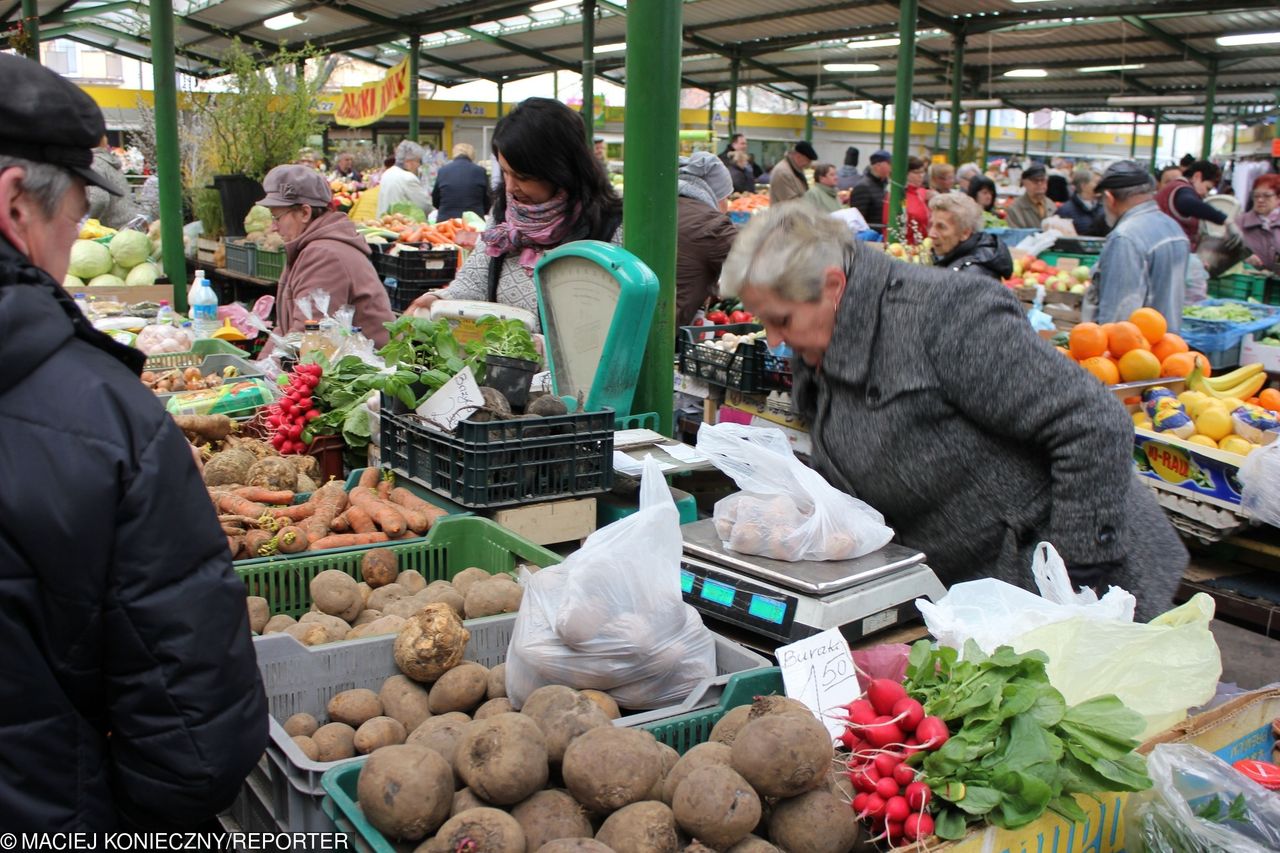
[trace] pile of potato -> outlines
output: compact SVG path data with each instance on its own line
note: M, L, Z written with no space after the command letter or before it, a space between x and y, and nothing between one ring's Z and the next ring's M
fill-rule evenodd
M141 381L156 394L171 393L194 390L201 390L213 388L222 384L224 380L239 377L239 370L233 366L228 366L221 372L212 372L206 375L202 373L199 367L178 368L157 372L144 370L140 376Z
M310 646L350 639L397 633L428 605L439 603L447 606L457 619L470 619L518 611L524 591L509 573L492 574L476 567L464 569L450 581L436 581L428 584L418 571L398 571L397 555L387 547L368 550L362 557L362 583L342 571L330 570L319 573L310 583L312 610L297 620L285 614L271 616L267 598L251 595L247 597L251 628L256 634L287 633L305 645Z

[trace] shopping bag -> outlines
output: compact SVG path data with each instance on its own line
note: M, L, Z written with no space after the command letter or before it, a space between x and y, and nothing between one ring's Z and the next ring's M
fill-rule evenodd
M888 543L894 535L879 512L867 504L831 486L820 474L798 461L781 430L724 423L700 427L696 447L743 490L718 501L712 512L718 535L730 550L791 562L806 560L845 560L875 552Z
M697 612L683 601L680 578L683 545L678 512L658 463L650 456L644 461L639 511L591 534L580 549L558 565L520 576L525 593L513 632L506 664L507 695L517 708L539 687L554 684L608 692L622 707L637 710L662 707L682 702L699 682L716 674L715 640Z
M1235 770L1223 759L1191 744L1157 744L1147 758L1147 769L1153 783L1151 790L1132 795L1126 805L1125 849L1131 853L1185 853L1189 851L1229 851L1233 853L1272 853L1280 848L1280 797Z
M1241 507L1250 517L1262 523L1280 527L1280 441L1274 441L1250 452L1239 469L1238 478L1242 485L1241 498Z

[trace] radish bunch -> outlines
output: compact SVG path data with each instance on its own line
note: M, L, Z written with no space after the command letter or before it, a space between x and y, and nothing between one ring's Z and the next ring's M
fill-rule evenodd
M320 383L323 371L318 363L297 364L290 375L287 389L282 399L268 407L267 423L272 429L271 444L283 455L306 452L307 443L303 438L303 433L310 421L320 417L313 394L314 390Z
M844 706L846 729L839 740L849 751L849 778L857 792L851 804L861 819L867 820L893 845L930 837L934 830L933 818L925 811L932 798L930 786L917 779L917 771L905 762L914 753L939 749L950 736L946 725L939 717L926 716L922 704L909 696L902 684L889 679L877 679L870 682L865 696Z

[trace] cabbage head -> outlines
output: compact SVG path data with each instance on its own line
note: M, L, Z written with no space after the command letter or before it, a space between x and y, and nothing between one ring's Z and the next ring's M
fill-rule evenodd
M269 208L259 205L254 205L244 220L244 225L246 233L260 232L268 230L272 222L271 212Z
M85 286L84 281L72 275L68 275L64 278L63 287L81 287Z
M131 269L124 281L126 286L147 286L154 285L157 277L157 270L153 264L145 262Z
M113 263L112 256L107 247L97 242L86 240L77 240L72 247L68 272L75 277L86 280L108 273L112 267Z
M102 286L123 287L124 283L119 277L108 274L104 274L95 277L88 282L88 286L92 287L97 286Z
M126 270L131 269L141 263L145 262L151 253L151 244L145 233L131 230L123 230L113 236L109 245L110 254L115 263Z
M125 279L129 271L118 264L114 264L108 274L115 276L121 279Z

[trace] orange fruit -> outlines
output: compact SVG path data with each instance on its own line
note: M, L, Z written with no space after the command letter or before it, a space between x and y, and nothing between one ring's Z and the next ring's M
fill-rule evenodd
M1166 377L1188 377L1198 361L1202 374L1206 376L1210 376L1210 369L1208 361L1202 354L1191 352L1182 352L1169 355L1161 363L1160 375Z
M1118 368L1121 379L1125 382L1132 382L1156 379L1161 375L1161 363L1153 353L1142 349L1133 349L1126 353L1120 358Z
M1115 363L1105 357L1091 357L1081 361L1081 366L1105 384L1110 385L1117 384L1120 380L1119 372Z
M1189 347L1179 335L1171 333L1166 333L1158 339L1148 339L1153 340L1152 351L1162 364L1169 355L1189 351Z
M1080 323L1069 332L1069 352L1078 361L1103 355L1107 349L1107 338L1102 328L1094 323Z
M1072 357L1070 350L1068 348L1060 346L1056 346L1055 349L1060 353L1070 358Z
M1147 340L1152 342L1159 341L1167 332L1167 322L1161 313L1154 308L1144 307L1138 309L1131 314L1128 320L1136 325Z
M1108 349L1111 355L1118 358L1132 350L1143 349L1145 342L1141 331L1137 325L1127 321L1113 324L1112 328L1108 333Z
M1266 388L1259 393L1259 405L1270 410L1276 411L1280 411L1280 390L1273 388Z

